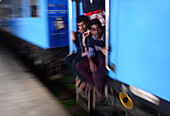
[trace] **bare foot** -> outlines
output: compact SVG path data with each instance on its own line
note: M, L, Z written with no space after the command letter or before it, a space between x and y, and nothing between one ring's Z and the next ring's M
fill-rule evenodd
M75 87L76 87L80 84L80 80L79 78L76 82Z
M85 88L86 83L85 82L81 82L79 89L79 93L80 92Z

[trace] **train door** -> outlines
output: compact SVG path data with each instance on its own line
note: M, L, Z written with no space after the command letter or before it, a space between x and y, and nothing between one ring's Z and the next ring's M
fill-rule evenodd
M67 15L67 11L68 13L67 6L67 0L48 0L48 13L49 25L49 29L50 33L49 31L50 36L49 34L50 40L50 47L53 48L68 46L68 32Z
M69 32L72 31L76 31L77 29L76 22L78 14L79 15L84 15L83 10L82 0L69 0L69 4L68 2L69 6L68 5L69 9ZM106 38L105 36L106 40L105 38L106 42L105 43L106 49L109 49L109 10L110 12L109 7L109 1L106 1L105 4L106 7L105 12L106 21L105 28ZM75 47L72 41L71 40L71 39L69 39L69 48L70 46L69 51L70 49L70 55L74 50L75 52ZM107 50L106 52L106 66L110 71L109 66L109 54ZM72 38L71 37L71 35L69 35L69 38Z
M82 1L80 0L69 0L69 7L68 5L69 9L69 32L72 31L76 31L77 29L77 24L76 20L78 15L83 15L83 8ZM106 42L105 40L105 45L106 49L109 49L109 44L110 46L109 39L109 1L106 0L105 5L107 9L105 9L105 19L106 17L105 32L106 36L105 38ZM71 39L71 33L69 36L69 50L70 54L74 53L76 50L76 49L74 45L72 40ZM106 68L109 70L113 69L114 68L110 67L112 65L109 65L109 53L110 52L106 51L106 61L105 59L106 64ZM85 108L84 103L81 102L83 101L78 101L78 102L81 106L83 103L83 107L87 110L90 111L90 107L89 103L90 104L89 100L88 100L87 104L87 108ZM95 101L91 101L93 105L93 110L95 107ZM88 92L87 98L88 97L87 99L89 99L89 94Z

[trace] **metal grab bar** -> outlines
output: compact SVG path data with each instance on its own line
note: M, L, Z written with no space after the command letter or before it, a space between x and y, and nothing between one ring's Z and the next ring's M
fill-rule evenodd
M72 0L69 0L69 45L70 49L69 54L72 54L74 52L73 49L73 42L71 38L72 38L71 32L72 30Z
M109 12L110 14L109 8L109 4L110 0L105 0L105 18L106 16L105 21L106 19L105 24L105 42L106 52L105 50L106 54L105 59L105 64L107 69L110 70L109 65L109 52L108 54L109 46Z

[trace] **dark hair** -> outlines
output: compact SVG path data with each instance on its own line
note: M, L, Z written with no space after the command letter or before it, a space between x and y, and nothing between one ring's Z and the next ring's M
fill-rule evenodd
M80 15L79 17L78 15L77 22L79 23L83 21L86 21L84 22L89 23L90 22L88 17L84 16L85 15Z
M97 19L92 19L90 23L90 29L92 25L98 24L101 29L102 27L101 22Z

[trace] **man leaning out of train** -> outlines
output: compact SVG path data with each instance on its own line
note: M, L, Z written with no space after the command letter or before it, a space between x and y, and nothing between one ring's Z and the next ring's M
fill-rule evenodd
M102 94L104 82L104 78L107 71L105 67L105 40L104 42L105 38L104 30L99 20L97 19L92 19L90 23L90 28L91 36L87 37L88 38L83 38L83 46L86 47L86 48L88 52L88 59L83 59L77 62L76 67L78 71L84 78L88 83L89 85L89 89L96 87L97 92L96 101L98 102L102 100ZM90 40L89 43L90 44L86 44L86 40Z
M77 24L78 30L77 32L72 32L74 31L71 32L72 38L71 38L74 42L77 48L77 52L68 56L65 57L65 61L69 68L72 69L73 72L76 76L77 74L79 79L77 81L75 86L78 86L80 83L80 88L84 88L85 84L84 79L81 75L77 70L76 67L76 63L80 60L85 58L87 56L82 56L81 54L84 50L83 46L82 45L82 34L87 31L87 30L89 26L89 22L90 22L88 17L84 16L85 15L80 15L77 20Z

